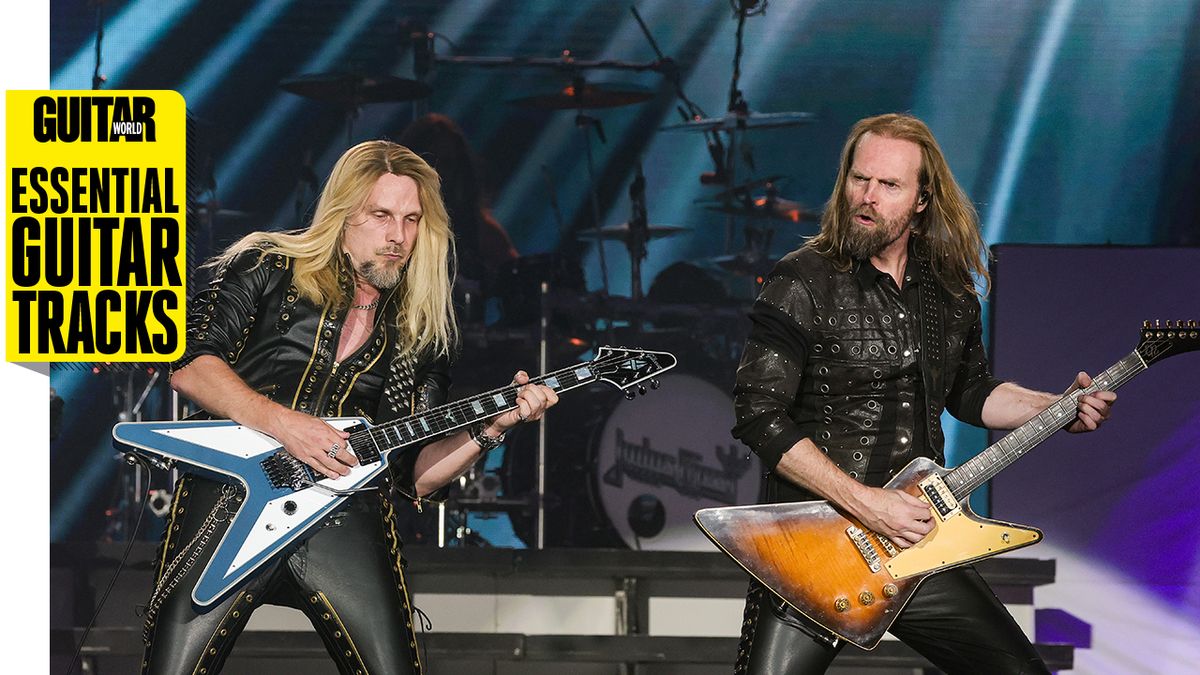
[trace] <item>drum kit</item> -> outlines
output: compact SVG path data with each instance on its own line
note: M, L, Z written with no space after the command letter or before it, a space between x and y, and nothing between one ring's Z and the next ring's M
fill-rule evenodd
M738 87L744 22L757 11L755 2L734 2L738 42L727 112L710 117L685 95L678 66L661 52L636 9L630 8L658 58L645 62L578 59L568 50L553 58L446 56L433 54L433 33L413 32L415 79L339 72L301 75L279 83L284 92L344 108L348 141L361 106L389 102L424 102L435 90L425 81L434 65L508 70L533 68L555 72L556 87L507 100L515 108L573 113L586 158L589 227L577 227L571 238L596 247L602 289L585 293L581 273L555 254L528 255L511 263L485 286L464 284L466 303L499 301L499 320L486 320L483 312L464 313L464 361L455 371L465 393L497 384L472 380L471 372L499 373L509 362L529 368L535 344L543 369L580 356L599 343L634 344L677 352L684 374L666 378L667 394L629 405L605 392L559 405L542 430L520 427L510 434L502 463L485 470L483 462L457 483L441 515L459 526L437 525L437 537L454 531L462 546L477 542L465 525L467 515L508 514L516 535L531 546L553 545L624 546L650 549L711 550L690 519L699 508L752 502L758 497L758 461L732 439L733 407L729 392L744 336L746 300L729 299L724 279L749 279L753 289L774 263L769 246L776 227L814 227L821 213L779 194L787 179L777 175L739 180L739 167L753 165L746 139L750 134L813 123L811 112L752 112ZM632 213L627 223L601 224L592 144L606 141L600 116L608 109L645 104L658 96L658 90L635 84L588 81L597 72L657 72L674 84L681 120L658 128L687 142L697 134L704 139L715 167L700 179L714 191L696 205L725 217L725 254L674 266L657 277L646 295L642 291L642 268L649 242L694 231L688 226L647 222L646 180L639 166L629 189ZM630 264L630 297L610 295L605 242L622 243ZM544 471L544 491L538 492L538 469ZM739 225L743 246L734 251Z

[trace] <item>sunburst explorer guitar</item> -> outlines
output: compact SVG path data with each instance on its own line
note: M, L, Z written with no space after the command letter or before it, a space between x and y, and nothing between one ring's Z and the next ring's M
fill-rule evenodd
M515 408L518 387L514 385L490 391L419 414L370 427L360 418L327 418L331 425L351 431L347 446L360 460L348 475L333 479L321 477L286 452L274 438L228 420L120 423L112 431L115 447L171 462L180 462L206 474L244 488L244 500L193 589L191 598L202 607L214 602L292 542L299 540L354 492L364 488L386 468L391 452ZM676 358L668 353L620 347L601 347L593 360L530 379L561 393L600 380L624 390L628 399L646 391L644 381L657 389L657 376L676 366Z
M932 574L1037 543L1043 536L1037 529L980 517L971 511L967 499L974 490L1076 418L1077 398L1096 390L1115 390L1152 364L1171 355L1200 348L1200 330L1194 320L1161 327L1146 322L1137 349L1095 378L1091 388L1071 392L958 468L947 470L926 457L913 460L884 487L910 492L930 504L934 528L921 542L901 552L888 540L824 501L801 502L703 509L694 514L697 525L722 551L794 608L836 637L868 650L875 647L925 578Z

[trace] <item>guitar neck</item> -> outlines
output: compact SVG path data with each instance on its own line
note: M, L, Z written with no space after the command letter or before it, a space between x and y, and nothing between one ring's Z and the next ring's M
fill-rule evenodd
M368 463L376 461L383 455L393 450L429 439L517 408L518 385L510 385L430 409L426 412L378 425L351 435L349 440L361 462ZM599 376L591 363L583 363L531 378L530 384L542 384L557 392L564 392L598 380Z
M1094 392L1104 390L1112 391L1125 384L1149 366L1136 350L1093 379L1092 386L1067 393L1039 414L1006 435L997 442L946 475L945 482L957 499L964 500L978 487L992 478L1056 432L1067 426L1075 420L1079 398Z

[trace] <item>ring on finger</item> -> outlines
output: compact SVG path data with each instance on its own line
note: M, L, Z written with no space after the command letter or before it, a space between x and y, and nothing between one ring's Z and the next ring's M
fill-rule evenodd
M340 447L340 443L334 443L329 449L326 453L329 458L334 459L338 453Z

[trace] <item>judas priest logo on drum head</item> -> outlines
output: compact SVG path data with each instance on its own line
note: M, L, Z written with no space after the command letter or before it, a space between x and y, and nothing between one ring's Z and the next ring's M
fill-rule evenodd
M562 401L548 420L546 546L628 547L636 549L712 551L712 545L692 522L694 512L702 508L756 503L761 480L759 460L729 434L734 422L732 398L707 380L675 372L663 378L660 391L629 401L607 390L596 390ZM528 496L535 490L536 433L529 425L512 430L501 473L506 497ZM510 512L515 533L531 547L536 542L534 509L518 509Z
M673 374L656 396L619 404L604 424L593 469L601 474L596 486L600 502L614 530L631 549L711 551L711 544L692 523L694 511L712 506L756 503L760 481L759 460L729 434L735 420L731 398L712 384L690 375Z

